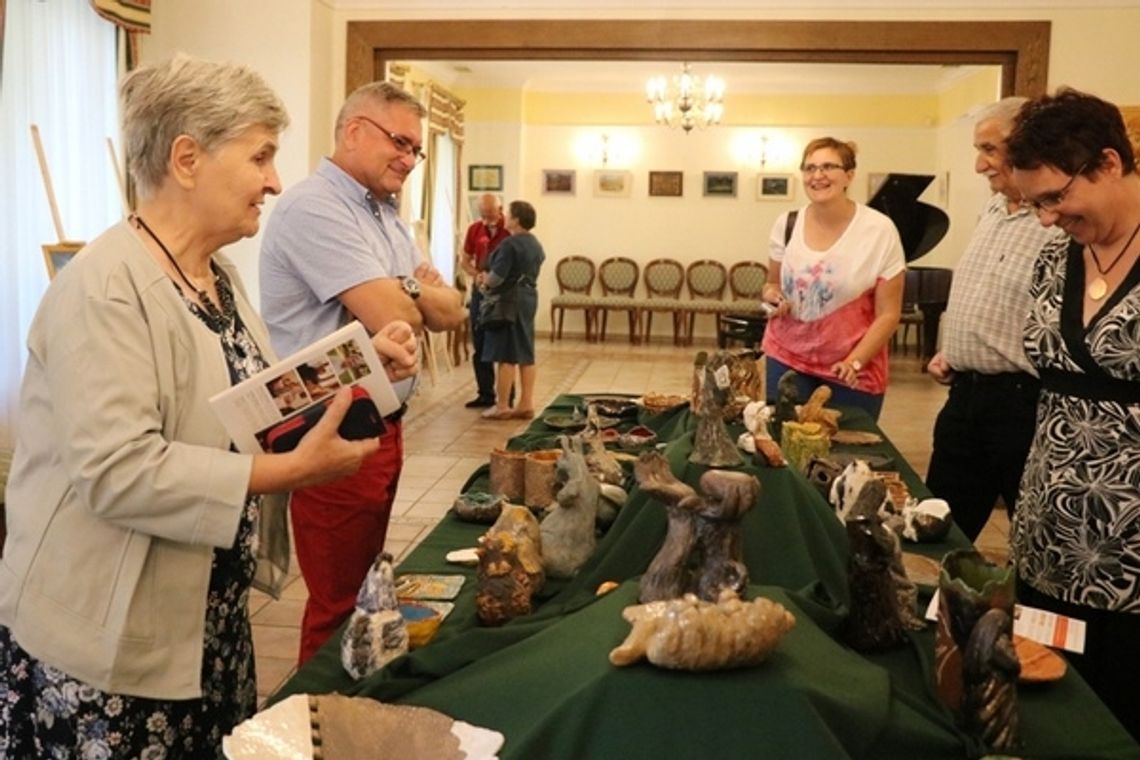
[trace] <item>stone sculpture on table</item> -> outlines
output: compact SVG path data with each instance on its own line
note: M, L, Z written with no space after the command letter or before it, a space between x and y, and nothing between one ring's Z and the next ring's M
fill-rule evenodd
M405 622L398 609L391 554L380 553L370 568L358 593L355 608L345 629L341 643L341 659L343 667L355 679L361 679L381 669L388 663L408 651L409 640Z
M703 497L687 484L673 476L666 459L656 452L642 454L635 466L635 475L641 488L666 506L668 526L664 543L641 578L639 601L647 602L676 598L691 592L708 601L716 601L725 588L741 594L748 583L748 572L743 560L741 518L757 502L761 484L752 476L744 473L710 470L700 480Z
M887 501L886 484L873 475L861 481L855 478L861 472L857 461L844 472L849 479L835 481L832 495L840 495L838 511L847 529L850 546L849 573L852 613L849 623L849 641L858 649L880 649L899 642L903 630L921 630L926 625L917 612L917 587L906 574L898 535L884 525L883 506ZM854 487L860 488L852 501L851 494Z
M722 412L731 392L730 375L731 355L725 352L717 352L706 362L698 365L694 381L699 387L699 403L694 411L699 420L694 438L693 449L688 461L715 467L733 467L742 465L743 461L727 430Z
M588 408L586 428L577 436L580 440L588 469L599 482L620 486L624 482L625 474L620 464L610 451L606 449L596 405L590 404Z
M770 467L783 467L787 464L779 445L772 439L770 431L774 408L761 401L753 401L744 406L742 415L746 430L738 440L738 446L748 452L753 453L755 462Z
M1005 752L1016 748L1019 728L1019 718L1017 708L1017 682L1020 671L1020 663L1012 638L1012 617L1004 609L994 608L984 613L971 633L963 657L963 689L962 714L965 730L994 750Z
M542 542L538 522L529 509L521 506L505 505L497 522L479 539L478 556L478 589L476 597L476 609L479 620L485 625L496 626L532 611L532 598L542 587L545 580L542 556Z
M773 438L777 440L782 440L782 430L784 422L797 421L796 406L799 402L797 387L796 383L798 376L794 371L789 370L780 377L777 387L777 400L771 433Z
M543 562L548 575L557 578L573 577L592 555L596 547L595 529L601 494L599 483L589 470L580 440L562 438L563 454L556 465L555 486L555 501L541 523Z
M814 390L805 404L796 408L797 417L799 422L814 422L819 424L829 438L839 430L840 410L826 408L825 404L831 399L832 389L824 384Z
M795 617L780 604L764 598L744 602L732 591L726 589L716 602L703 601L690 593L681 598L627 607L622 616L633 625L626 639L610 653L609 659L615 666L626 666L645 658L658 667L698 671L757 665L767 659L783 637L795 624Z

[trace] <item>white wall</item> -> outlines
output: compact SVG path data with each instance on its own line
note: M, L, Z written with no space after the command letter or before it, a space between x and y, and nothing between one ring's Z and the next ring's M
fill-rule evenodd
M797 170L802 147L811 139L828 133L859 144L859 168L849 194L859 202L867 199L867 173L891 171L934 174L939 171L937 133L934 129L813 128L780 129L780 135L795 151L784 163L765 167L765 171L792 174L795 189L792 201L756 199L757 163L743 163L733 149L758 130L725 126L688 134L658 126L634 128L526 125L519 195L506 194L507 201L520 197L533 202L539 214L536 233L548 256L538 285L542 302L536 326L540 330L549 328L548 298L558 291L553 266L560 257L576 254L592 258L597 263L613 255L628 256L643 265L659 257L675 258L685 264L711 257L729 266L744 259L767 261L767 238L780 212L806 204ZM581 158L575 148L602 131L630 147L624 161L611 162L608 167L632 172L632 190L629 198L594 197L593 177L601 162ZM513 148L497 130L472 125L468 132L471 150L490 163L504 163L508 178L516 171L510 155ZM648 197L649 170L684 171L683 197ZM577 189L575 196L544 195L541 191L542 169L576 169ZM702 196L704 171L737 171L739 189L735 198ZM698 334L708 334L712 320L698 320Z

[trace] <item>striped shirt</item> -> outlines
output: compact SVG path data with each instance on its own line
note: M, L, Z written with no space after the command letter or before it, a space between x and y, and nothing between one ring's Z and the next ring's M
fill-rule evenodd
M954 370L993 374L1019 372L1036 373L1026 356L1023 345L1024 328L1031 303L1029 288L1037 255L1047 242L1064 234L1057 228L1043 228L1031 208L1023 205L1010 214L1007 198L998 192L985 206L965 252L955 269L947 309L942 321L943 327L942 343L944 356Z

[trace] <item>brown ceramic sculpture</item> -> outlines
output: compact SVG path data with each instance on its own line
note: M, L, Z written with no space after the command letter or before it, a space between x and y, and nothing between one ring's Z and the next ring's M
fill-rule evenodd
M726 588L741 594L748 581L748 571L742 560L742 517L758 500L761 485L753 476L741 473L712 470L702 476L700 486L704 496L673 476L664 457L655 452L643 454L635 466L635 475L641 488L667 506L668 526L665 540L641 580L639 601L646 602L675 598L691 592L708 601L715 601Z
M476 597L476 609L479 620L485 625L496 626L532 611L532 598L541 588L545 580L542 563L540 529L537 520L526 507L507 505L496 522L479 541L478 590Z
M698 418L698 424L689 461L714 467L735 467L743 464L743 460L725 426L723 411L731 392L730 375L731 355L724 352L717 352L704 364L699 363L694 382L699 385L699 405L694 401L694 410Z
M595 527L601 494L599 484L589 470L579 440L562 438L563 453L556 466L555 502L543 520L541 526L544 565L548 575L557 578L572 578L592 555L596 547Z
M1014 749L1017 744L1019 725L1016 685L1020 671L1020 664L1012 638L1012 618L1004 609L990 609L982 615L970 635L963 659L963 684L962 719L966 731L994 750L1004 752Z
M795 626L795 617L780 604L764 598L744 602L732 591L726 590L716 602L703 601L690 593L682 598L627 607L622 616L634 626L626 639L608 655L611 663L618 666L633 664L643 658L660 667L695 671L721 669L755 665L767 659L785 634Z
M524 500L526 505L538 508L546 508L554 501L555 464L561 455L561 451L556 449L529 452L526 456L524 468Z

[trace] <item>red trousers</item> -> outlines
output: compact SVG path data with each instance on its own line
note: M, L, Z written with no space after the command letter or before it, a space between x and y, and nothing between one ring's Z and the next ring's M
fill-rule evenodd
M398 422L390 423L380 439L380 450L364 461L359 471L352 476L326 484L294 491L290 505L297 559L309 593L302 622L298 665L303 665L334 633L353 611L357 594L369 568L383 547L403 461L402 425Z

